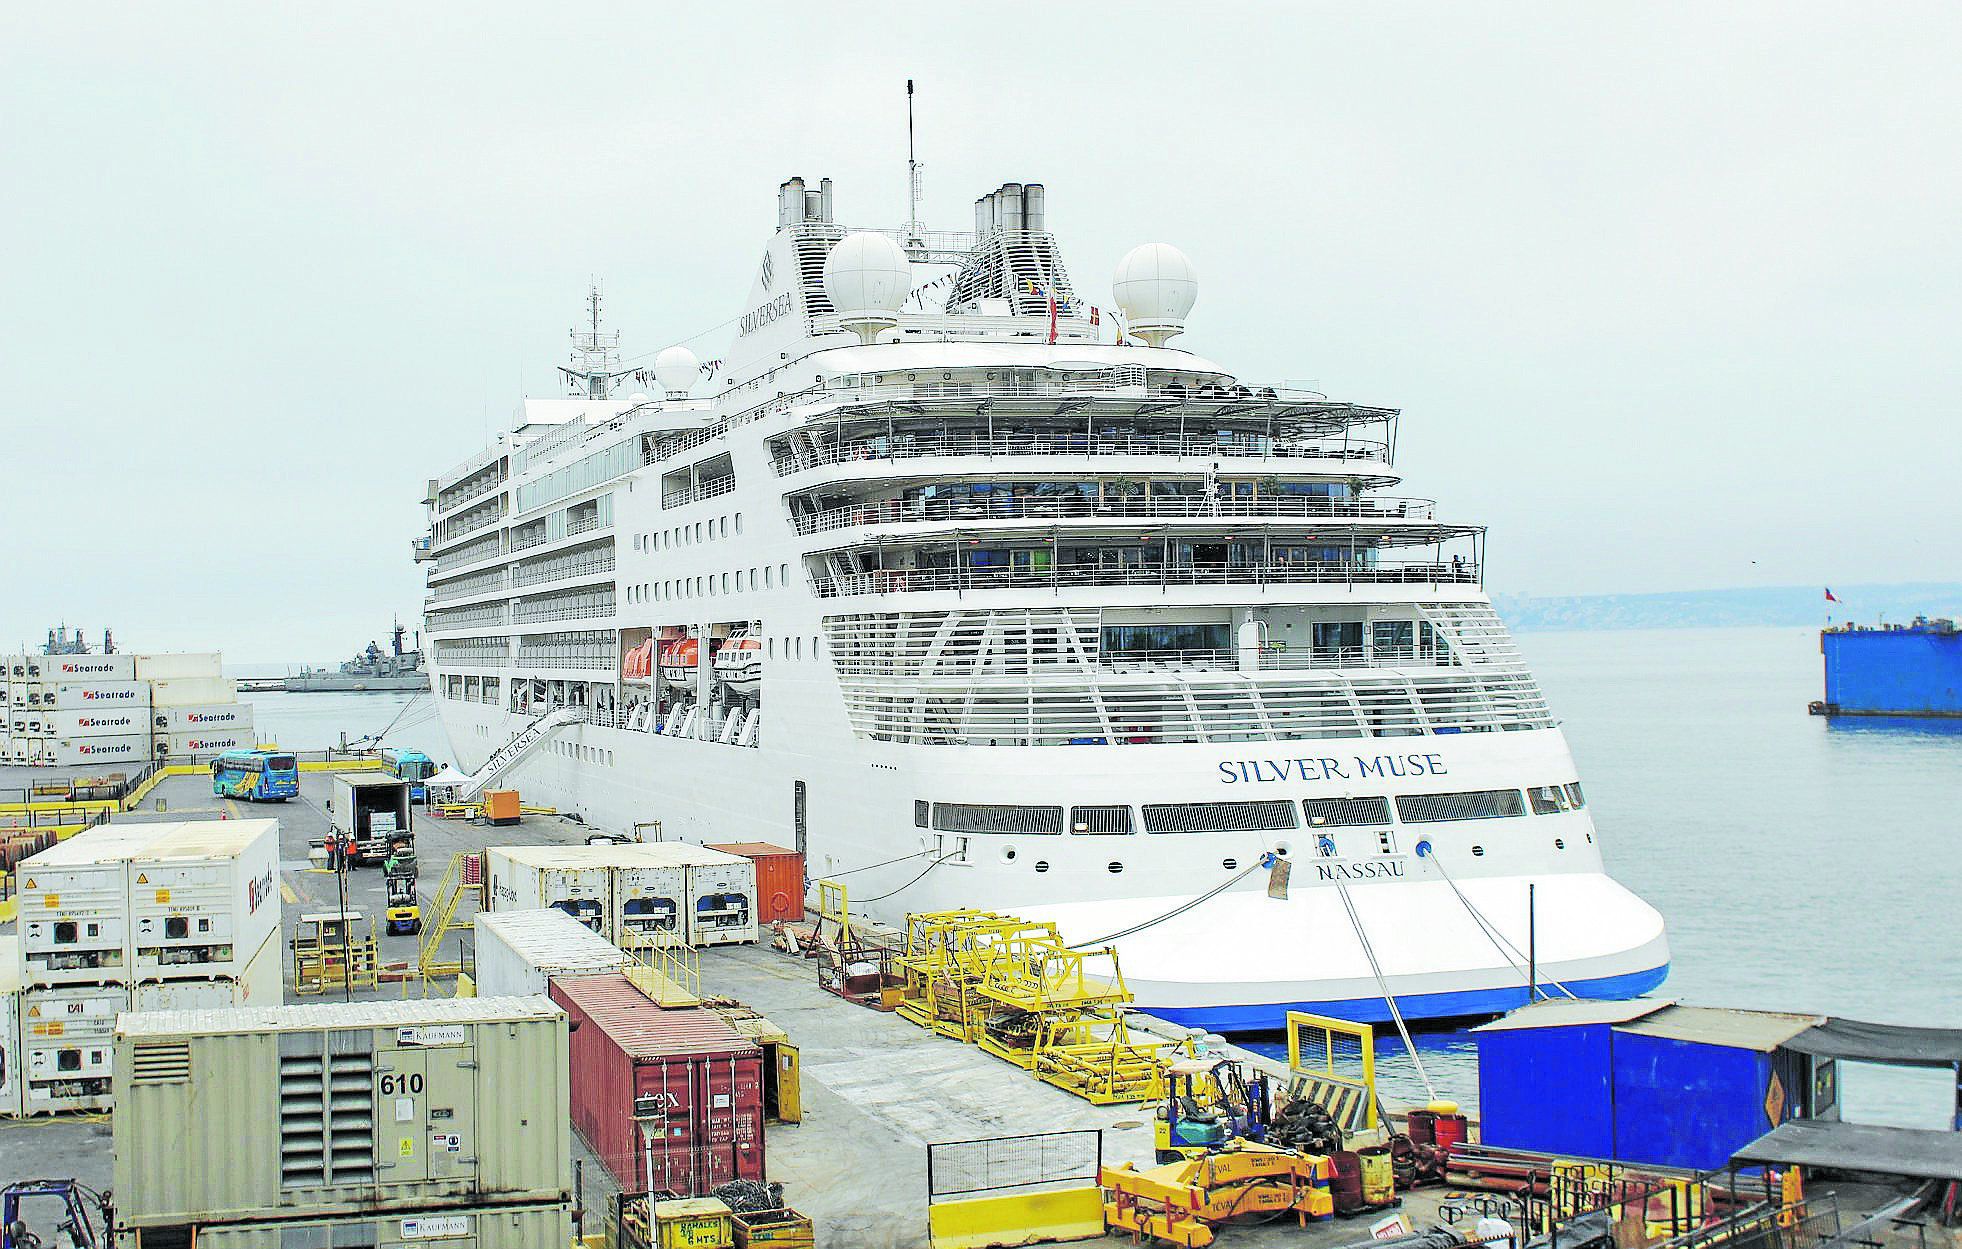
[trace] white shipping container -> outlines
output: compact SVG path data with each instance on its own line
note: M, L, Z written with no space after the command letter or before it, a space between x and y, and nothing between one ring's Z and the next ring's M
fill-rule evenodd
M756 942L758 938L755 861L688 843L660 842L632 847L656 861L680 862L687 867L688 883L684 912L690 946Z
M39 655L22 654L9 657L8 677L12 681L37 681L42 678L44 670L44 657Z
M685 938L684 905L687 894L686 865L644 853L659 846L629 845L609 848L619 852L623 860L613 866L611 912L613 920L610 939L628 950L655 940Z
M563 846L510 846L486 848L484 861L491 910L533 910L551 907L567 912L597 934L610 931L610 866L604 854L593 854L611 847Z
M221 1009L237 1006L279 1006L283 1004L284 950L277 933L270 935L239 976L214 979L173 980L139 983L131 988L132 1011Z
M99 709L59 710L41 713L49 727L49 735L60 738L73 739L112 736L131 736L147 734L150 730L148 709L143 707L110 707Z
M171 825L111 822L87 829L23 861L17 868L19 887L19 971L29 987L127 980L132 962L129 916L127 860L161 835Z
M136 681L76 682L65 681L46 686L39 705L65 710L131 710L147 712L151 704L152 686ZM30 688L30 705L34 700Z
M20 988L18 940L15 936L0 936L0 1117L18 1116L22 1110L20 1023Z
M474 921L474 968L478 995L486 997L545 995L551 977L563 975L594 975L620 971L632 962L628 955L562 910L546 908L538 910L479 912Z
M235 749L251 750L257 745L253 729L249 725L242 728L230 729L218 728L172 733L159 732L156 736L154 753L160 757L177 758L191 756L204 757Z
M136 735L68 739L56 738L50 755L57 766L129 762L147 762L151 754L151 735L146 731Z
M135 677L147 681L184 678L216 678L222 675L220 653L165 653L161 654L140 654L135 657Z
M128 870L134 980L240 977L269 935L279 930L281 905L278 876L278 822L272 818L186 822L164 826L167 831L130 858Z
M248 703L215 703L153 707L152 727L162 733L182 733L222 729L226 730L249 729L253 726L253 705Z
M197 676L154 679L149 683L151 705L159 707L184 706L203 704L235 702L237 692L235 680L217 676Z
M111 1103L116 1015L129 1009L129 989L121 985L87 985L50 988L23 988L21 995L21 1025L23 1060L23 1113L107 1109Z
M128 682L138 680L134 655L127 654L52 655L44 660L51 679L64 682L79 682L102 681Z

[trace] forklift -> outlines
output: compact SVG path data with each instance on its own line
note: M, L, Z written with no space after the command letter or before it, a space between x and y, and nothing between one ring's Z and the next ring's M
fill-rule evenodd
M1182 1059L1166 1068L1166 1100L1156 1113L1154 1128L1155 1158L1161 1164L1196 1158L1221 1149L1234 1140L1263 1142L1272 1119L1268 1077L1243 1062L1223 1057Z
M418 866L412 840L397 839L391 842L383 867L385 891L385 915L384 930L389 935L414 935L420 933L422 926L417 888Z
M47 1179L15 1182L0 1190L0 1249L43 1249L45 1242L28 1228L21 1216L22 1201L29 1198L58 1198L62 1203L65 1217L57 1226L67 1239L70 1249L105 1249L113 1217L108 1193L93 1190L73 1179Z

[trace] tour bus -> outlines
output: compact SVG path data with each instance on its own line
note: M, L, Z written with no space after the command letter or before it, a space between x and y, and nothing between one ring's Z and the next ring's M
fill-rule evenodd
M269 749L225 751L211 761L213 796L245 799L249 801L285 801L299 793L297 761L293 754Z
M426 780L437 772L436 764L425 753L410 749L386 748L381 753L384 769L391 777L410 782L411 801L416 802L427 802Z

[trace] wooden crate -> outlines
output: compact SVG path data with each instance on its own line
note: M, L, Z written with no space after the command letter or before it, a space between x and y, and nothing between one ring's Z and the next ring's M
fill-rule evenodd
M814 1229L812 1220L787 1207L781 1210L738 1212L732 1215L735 1249L747 1249L751 1245L773 1249L814 1249Z

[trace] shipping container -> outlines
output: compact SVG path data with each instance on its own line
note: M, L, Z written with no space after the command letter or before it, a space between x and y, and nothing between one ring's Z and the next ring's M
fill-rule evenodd
M129 911L127 860L167 832L171 825L111 822L87 829L22 861L17 867L21 974L28 986L126 982L134 959Z
M516 996L545 993L551 977L562 975L589 975L621 971L633 961L623 951L562 910L547 908L537 910L480 912L475 916L473 948L477 992L485 996Z
M150 731L150 716L146 707L112 707L99 709L59 710L42 713L41 719L49 735L66 739L79 739L112 736L128 736L147 735Z
M0 936L0 1117L18 1116L22 1111L22 1074L20 1034L20 961L17 936Z
M354 841L356 862L378 863L385 859L390 841L403 837L413 838L412 786L408 782L384 775L350 773L333 776L334 793L330 813L331 826L338 836Z
M324 1249L328 1246L357 1246L361 1249L421 1249L433 1245L441 1249L565 1249L572 1241L571 1205L568 1201L541 1205L445 1207L426 1211L345 1216L341 1218L257 1223L196 1225L194 1239L183 1229L151 1229L151 1244L181 1246L194 1243L204 1249ZM141 1249L143 1228L123 1233L117 1249Z
M625 1190L665 1190L694 1197L732 1179L763 1179L765 1158L762 1056L760 1048L705 1008L663 1009L653 1004L622 975L554 978L548 993L566 1009L571 1030L572 1120L590 1147Z
M132 710L147 714L152 700L152 686L140 681L77 682L64 681L44 687L37 700L31 687L29 703L62 710Z
M500 1202L557 1202L571 1199L566 1015L546 998L428 999L124 1015L115 1034L114 1190L121 1224L132 1227L398 1211L405 1213Z
M149 681L190 678L219 678L222 674L220 653L165 653L161 654L140 654L135 656L135 674L138 679Z
M71 985L60 987L26 987L21 992L21 1032L24 1075L22 1089L24 1114L107 1109L111 1104L114 1040L117 1016L129 1008L129 990L123 985Z
M56 738L45 753L57 767L103 763L146 763L150 756L151 738L147 730L134 735L68 739Z
M207 979L190 979L141 982L131 986L131 1009L135 1011L204 1010L241 1006L280 1006L283 1002L284 948L276 931L268 935L264 943L238 976Z
M753 861L703 846L673 842L661 842L648 845L687 865L688 887L684 908L689 944L695 946L754 942L758 940L757 901L757 869Z
M154 752L159 758L182 759L186 758L203 759L230 750L250 750L256 747L257 741L253 728L248 724L241 727L200 729L178 732L158 732L154 739Z
M44 661L49 673L49 679L64 682L129 682L138 680L134 655L127 654L52 655Z
M235 702L237 693L236 683L233 679L216 676L191 676L153 679L149 682L150 700L153 706L166 707Z
M279 932L281 905L278 876L278 820L266 819L212 820L163 825L164 832L130 857L128 866L133 980L238 978L270 934Z
M212 703L181 706L153 707L152 728L161 733L182 733L202 731L250 729L253 724L253 705L248 703Z
M614 852L611 883L610 938L619 946L630 949L664 940L684 940L686 935L681 919L687 891L687 866L659 854L659 843L601 847Z
M750 859L756 866L757 923L764 925L780 922L802 923L805 915L806 875L804 856L795 850L763 842L741 842L737 843L708 843L708 848Z
M602 936L610 931L611 866L607 855L593 852L610 850L614 847L560 846L508 846L487 848L483 859L490 910L533 910L550 907L564 911Z

